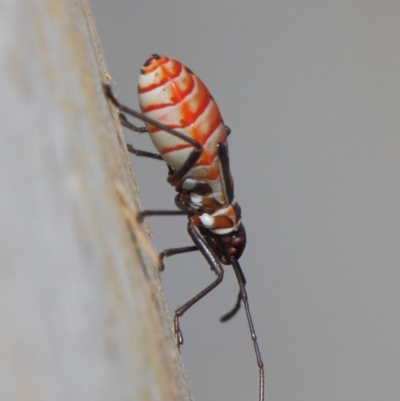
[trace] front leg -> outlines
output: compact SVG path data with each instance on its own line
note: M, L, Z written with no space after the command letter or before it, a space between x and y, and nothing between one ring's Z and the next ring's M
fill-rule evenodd
M200 250L195 246L186 246L188 247L172 248L166 249L159 254L160 266L161 266L158 270L163 271L165 267L163 261L165 257L167 257L183 253L191 252Z
M221 283L223 279L224 272L221 261L210 247L205 239L201 234L191 219L189 219L188 228L188 232L192 239L207 261L210 266L212 271L216 274L217 278L199 293L183 305L176 309L174 319L174 330L176 337L178 349L183 343L183 336L180 327L179 320L186 311Z

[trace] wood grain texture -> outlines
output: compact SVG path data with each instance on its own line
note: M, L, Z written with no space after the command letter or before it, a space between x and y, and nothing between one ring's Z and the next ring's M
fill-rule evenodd
M142 228L135 220L138 200L124 142L115 113L107 103L100 84L107 81L98 38L86 0L0 0L0 77L2 92L0 99L1 126L0 145L0 400L56 401L60 400L111 401L189 401L190 397L180 358L176 349L156 269L157 260Z

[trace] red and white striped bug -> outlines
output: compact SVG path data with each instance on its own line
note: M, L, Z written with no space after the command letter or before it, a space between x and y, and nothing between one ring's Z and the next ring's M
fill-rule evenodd
M120 120L122 125L136 132L148 132L159 154L138 150L128 144L128 150L136 155L163 160L167 163L169 171L168 182L176 188L177 194L175 202L180 211L143 211L140 216L157 215L171 215L184 214L188 216L188 232L196 246L168 249L160 254L161 261L166 256L198 250L202 253L217 278L198 294L175 311L174 326L178 347L184 342L179 324L179 318L193 305L221 283L224 274L223 265L232 265L238 281L240 290L234 308L220 319L225 322L235 315L243 301L259 370L259 401L264 401L264 369L255 331L250 312L247 293L245 287L246 281L238 261L244 249L246 242L245 230L241 222L241 210L234 196L232 178L230 173L227 140L230 130L224 124L217 105L204 84L193 72L179 62L170 58L153 54L142 66L138 89L141 113L120 104L113 94L110 86L104 85L106 95L119 110ZM137 127L129 122L125 114L130 115L144 122L147 127Z

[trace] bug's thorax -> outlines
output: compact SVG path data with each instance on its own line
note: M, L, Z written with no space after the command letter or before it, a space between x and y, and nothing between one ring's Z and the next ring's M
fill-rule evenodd
M217 234L226 234L232 231L237 231L241 221L241 209L234 197L229 204L225 194L220 180L211 181L207 180L199 180L189 177L182 180L176 189L178 193L177 198L177 206L184 210L190 209L195 210L194 217L196 225L201 226Z

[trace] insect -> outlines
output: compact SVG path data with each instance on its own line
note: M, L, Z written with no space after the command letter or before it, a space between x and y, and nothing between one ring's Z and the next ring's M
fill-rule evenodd
M177 193L175 202L179 210L146 210L141 213L142 217L152 215L188 215L187 230L195 245L181 248L166 249L160 255L161 261L166 257L185 252L201 251L217 278L199 293L175 311L174 328L178 347L184 343L179 320L188 309L221 283L224 273L223 265L231 265L236 275L239 286L239 293L234 308L220 319L223 323L233 317L243 303L254 347L259 373L259 401L264 401L264 368L250 311L247 293L245 287L246 281L238 260L242 254L246 243L245 229L241 221L241 210L234 195L232 177L230 172L227 140L230 130L224 123L217 105L204 84L190 69L174 59L154 54L143 64L139 80L138 94L141 113L134 110L120 103L113 94L110 85L104 85L105 94L118 109L121 124L131 130L139 133L148 132L158 154L135 149L132 145L127 145L128 150L137 155L166 161L169 173L167 181L176 188ZM138 127L129 122L126 114L145 122L146 127Z

